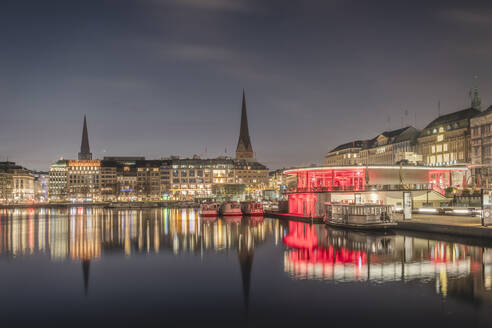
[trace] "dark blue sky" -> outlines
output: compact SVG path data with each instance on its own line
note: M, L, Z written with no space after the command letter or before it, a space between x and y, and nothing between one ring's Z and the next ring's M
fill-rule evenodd
M401 127L401 119L413 125L416 112L416 126L420 128L437 116L437 103L440 98L442 114L469 106L468 92L477 76L484 109L492 104L492 5L490 1L318 1L164 0L2 1L0 6L0 160L7 158L33 169L45 169L59 157L75 158L79 150L83 116L87 114L91 149L96 157L111 155L141 155L152 158L174 155L190 156L197 153L204 156L233 155L238 138L242 87L246 90L250 130L257 159L272 168L321 162L325 153L336 145L358 138L373 137L385 129Z

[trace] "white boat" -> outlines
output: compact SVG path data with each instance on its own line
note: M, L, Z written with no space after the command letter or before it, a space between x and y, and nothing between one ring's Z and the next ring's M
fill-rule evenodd
M200 213L199 211L200 216L205 217L217 217L219 213L219 204L215 203L202 203L200 207Z
M242 206L242 211L244 215L251 216L263 216L264 212L262 203L258 202L244 202L240 205Z
M242 216L241 204L238 202L228 202L221 205L221 214L224 216Z
M325 203L325 215L323 221L328 225L339 227L370 230L385 230L397 226L393 219L393 205L361 204L335 204Z

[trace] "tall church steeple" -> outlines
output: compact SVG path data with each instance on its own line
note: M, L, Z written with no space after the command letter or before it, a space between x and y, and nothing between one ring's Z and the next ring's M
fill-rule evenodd
M241 117L240 133L237 147L236 152L236 159L254 160L254 155L250 138L249 133L248 122L247 117L246 106L245 93L243 88L242 108Z
M471 103L471 107L475 109L481 110L481 100L479 96L478 88L477 83L477 76L475 76L475 84L473 92L473 97Z
M92 154L90 151L88 135L86 119L86 117L84 114L84 119L82 136L81 147L78 157L79 160L91 160L92 158Z

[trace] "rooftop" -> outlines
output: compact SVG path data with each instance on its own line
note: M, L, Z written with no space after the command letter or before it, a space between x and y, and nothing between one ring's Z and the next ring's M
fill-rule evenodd
M480 114L482 112L479 110L471 107L466 109L461 110L451 113L440 116L428 124L424 129L428 129L457 122L464 120L468 120Z

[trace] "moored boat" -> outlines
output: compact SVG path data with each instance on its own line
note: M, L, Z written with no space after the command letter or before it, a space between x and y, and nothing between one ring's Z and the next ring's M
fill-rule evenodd
M217 217L219 213L219 205L216 203L202 203L200 207L200 216L205 217Z
M238 202L227 202L221 205L220 211L223 216L242 216L241 204Z
M244 202L242 203L241 204L241 208L244 215L251 216L263 216L264 212L262 203L258 202Z
M360 230L386 230L394 227L397 225L393 219L393 206L389 205L363 204L325 204L325 215L323 220L325 224L342 228L350 228Z

